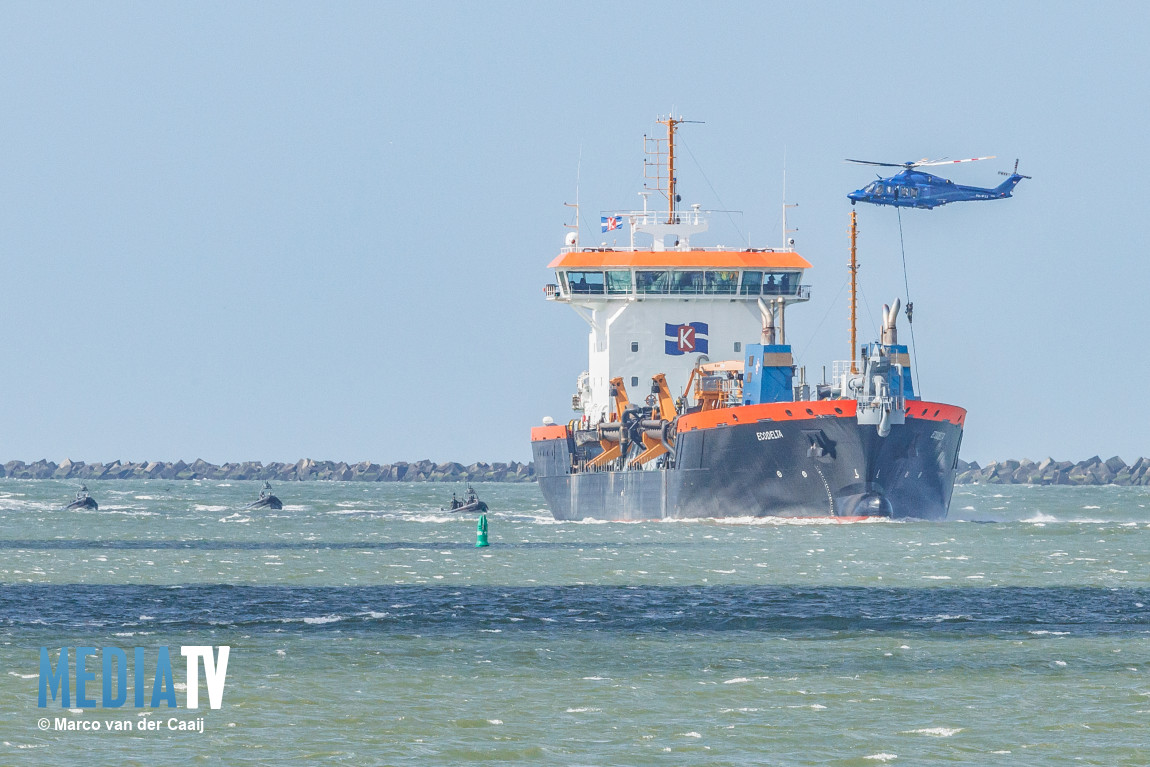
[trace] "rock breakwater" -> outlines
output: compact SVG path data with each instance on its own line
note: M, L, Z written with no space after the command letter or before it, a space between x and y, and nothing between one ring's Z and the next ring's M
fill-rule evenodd
M314 480L382 482L411 481L477 482L484 481L509 482L534 482L534 470L532 463L475 463L468 465L457 463L435 463L428 459L411 463L378 464L366 461L352 464L339 462L302 459L295 463L269 463L251 462L214 464L198 459L191 463L162 461L95 463L73 462L67 459L59 464L44 459L28 464L16 459L0 466L0 477L27 479L68 479L83 480L150 479L187 480L199 479L234 480L309 481Z
M42 458L29 464L15 459L0 466L0 477L24 479L50 479L103 480L120 479L231 480L409 482L413 481L474 482L530 482L535 480L533 463L436 463L430 460L384 464L368 462L351 463L302 459L295 463L253 462L214 464L198 459L190 463L153 461L145 462L116 461L107 464L64 461L60 464ZM1150 486L1150 458L1140 458L1130 465L1117 456L1104 461L1096 456L1081 462L1046 460L1038 462L1025 459L991 462L984 467L975 462L958 461L957 484L1105 485Z
M968 463L959 459L956 484L1019 484L1042 485L1095 485L1150 486L1150 458L1141 457L1133 464L1128 465L1118 455L1104 461L1097 456L1080 462L1059 461L1049 458L1037 463L1026 459L992 462L981 468L977 462Z

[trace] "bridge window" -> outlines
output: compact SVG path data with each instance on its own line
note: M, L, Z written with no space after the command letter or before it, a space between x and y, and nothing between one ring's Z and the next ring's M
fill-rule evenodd
M572 294L604 294L604 276L603 272L584 272L568 271L568 278L569 287Z
M763 273L760 271L743 271L741 293L744 295L759 295L761 292Z
M661 294L668 292L669 280L669 272L663 271L635 271L636 287L636 292L650 294Z
M767 278L763 285L763 294L768 295L794 295L797 291L800 276L796 273L790 272L783 272L781 273L768 273Z
M701 271L673 271L671 274L671 287L670 292L677 294L699 294L703 292L704 280L704 273Z
M705 274L705 289L707 294L720 294L724 295L735 294L738 281L738 271L707 271Z
M607 293L612 295L627 294L631 293L631 272L628 270L615 270L606 272L606 279Z
M631 352L638 352L639 348L639 346L638 342L631 342Z
M736 354L737 353L741 352L741 342L737 341L733 343L733 350Z
M631 379L631 386L633 387L637 387L639 383L639 380L637 376L633 376Z

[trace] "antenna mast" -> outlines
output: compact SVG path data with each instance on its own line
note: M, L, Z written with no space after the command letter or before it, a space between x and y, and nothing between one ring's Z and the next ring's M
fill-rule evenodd
M783 237L782 250L791 250L789 234L798 231L798 229L788 229L787 220L787 211L789 208L798 207L798 203L790 204L786 202L786 151L784 147L783 173L782 176L783 182L782 187L782 223Z
M790 208L798 207L797 203L791 204L783 202L783 209L782 221L783 227L783 250L790 250L791 246L789 234L799 231L797 228L789 229L787 225L787 210Z
M575 213L575 224L564 224L565 228L574 229L576 236L576 244L578 241L578 235L580 227L579 208L580 181L581 175L581 163L582 145L580 145L579 158L577 166L577 174L575 204L565 202L563 206L573 208Z

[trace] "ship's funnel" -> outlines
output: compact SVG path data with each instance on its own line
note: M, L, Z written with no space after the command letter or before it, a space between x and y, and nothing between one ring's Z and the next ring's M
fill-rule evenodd
M896 298L893 303L893 306L883 305L883 319L881 339L881 343L885 346L897 345L897 321L901 305L900 299Z
M760 343L764 345L774 345L776 336L773 310L764 303L760 297L758 304L762 318L762 327Z

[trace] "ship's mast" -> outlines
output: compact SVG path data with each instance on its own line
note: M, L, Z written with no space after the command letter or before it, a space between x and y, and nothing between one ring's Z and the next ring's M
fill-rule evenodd
M670 116L656 120L667 127L667 139L645 138L645 150L648 155L654 156L654 161L645 161L645 177L656 182L656 189L667 197L668 207L666 224L675 224L680 222L677 213L678 196L677 191L677 179L675 171L675 134L678 126L684 123L694 123L702 121L690 121ZM655 175L650 175L652 167ZM662 146L665 141L666 147Z
M857 235L857 222L856 211L852 210L850 228L850 260L849 264L850 278L850 325L851 375L857 375L858 371L856 362L857 356L857 338L856 327L857 305L857 275L858 267L856 255Z
M675 224L676 196L676 187L674 141L676 127L684 120L668 116L667 120L658 120L658 122L667 126L668 162L668 224Z

